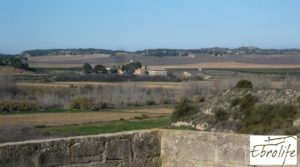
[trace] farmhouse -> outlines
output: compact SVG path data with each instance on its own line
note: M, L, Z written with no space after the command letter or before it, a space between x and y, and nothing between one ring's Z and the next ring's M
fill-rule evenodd
M165 70L148 70L149 77L150 76L167 76L168 74L169 73Z
M166 69L167 73L169 73L179 78L186 78L198 75L202 73L202 69L200 68L168 68Z

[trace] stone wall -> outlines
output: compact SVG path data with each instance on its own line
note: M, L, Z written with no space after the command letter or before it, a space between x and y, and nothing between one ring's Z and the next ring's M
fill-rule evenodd
M32 141L13 143L0 144L0 167L42 167L46 166L75 167L91 166L112 167L121 167L125 166L136 167L206 167L244 167L249 166L249 135L192 131L164 130L145 130L138 131L101 135L76 137L57 139ZM298 141L298 164L300 164L300 144Z
M228 133L201 132L189 131L175 131L165 130L161 132L161 155L162 167L249 167L250 162L249 147L250 149L249 142L250 138L249 135L245 135ZM298 164L300 167L300 143L298 140Z
M106 167L125 166L132 166L155 167L160 166L160 135L158 131L134 131L136 132L116 133L117 134L104 135L88 136L67 138L59 139L34 141L13 143L1 144L0 147L0 167L33 167L56 166L70 167L73 166L79 167L88 166L102 166Z

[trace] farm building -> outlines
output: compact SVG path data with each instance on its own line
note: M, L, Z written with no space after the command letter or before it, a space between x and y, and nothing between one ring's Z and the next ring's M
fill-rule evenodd
M167 73L169 73L179 78L187 78L201 74L202 74L202 69L200 68L168 68L166 69Z
M149 77L150 76L167 76L168 72L165 70L148 70Z

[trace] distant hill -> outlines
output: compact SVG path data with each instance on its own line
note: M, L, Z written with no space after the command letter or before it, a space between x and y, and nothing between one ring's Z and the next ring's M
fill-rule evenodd
M169 56L173 57L178 56L182 56L201 55L211 55L215 56L232 55L252 55L250 54L259 55L266 55L283 54L300 53L300 49L263 49L255 47L242 47L236 48L230 49L232 48L225 48L215 47L213 48L189 49L149 49L141 50L133 52L121 50L116 50L98 49L92 48L84 49L78 48L80 49L46 49L28 50L21 53L21 55L30 56L38 56L61 55L82 55L103 54L107 54L113 56L119 53L132 54L136 54L144 56L148 56L163 57Z
M128 51L114 50L100 49L96 49L92 48L84 49L78 48L80 49L43 49L31 50L23 51L21 54L21 55L26 56L42 56L59 55L84 55L101 54L106 54L113 55L119 52L126 52Z
M229 48L224 48L214 47L216 48L212 48L192 49L148 49L140 51L135 52L146 56L156 56L160 57L167 56L188 56L194 54L221 56L226 55L246 55L257 54L264 55L283 54L296 53L300 53L300 49L262 49L255 47L243 47L231 49Z
M0 56L1 58L14 57L18 56L20 55L10 54L1 54L0 52Z

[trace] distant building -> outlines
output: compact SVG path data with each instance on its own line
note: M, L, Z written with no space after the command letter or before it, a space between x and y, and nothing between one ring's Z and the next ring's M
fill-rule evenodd
M143 65L145 66L142 66L142 68L136 69L134 73L134 75L145 75L147 70L147 65Z
M137 68L134 72L134 75L144 75L144 73L142 69L140 68L138 70Z
M168 72L165 70L148 70L149 77L150 76L167 76Z
M202 69L200 68L168 68L166 69L167 73L169 73L179 78L187 78L201 74L202 72L201 73Z
M135 61L135 57L134 56L130 59L130 63L136 62Z
M124 73L121 69L117 69L117 73L121 75Z

